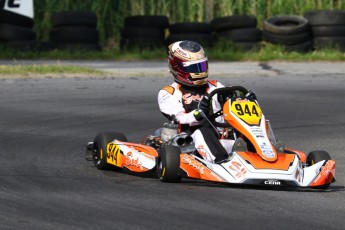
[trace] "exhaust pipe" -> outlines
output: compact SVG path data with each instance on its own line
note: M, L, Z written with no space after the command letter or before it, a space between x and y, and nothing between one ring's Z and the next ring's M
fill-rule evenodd
M181 136L177 136L174 141L176 144L177 145L181 147L182 146L188 145L192 143L193 142L193 138L189 135L185 135Z

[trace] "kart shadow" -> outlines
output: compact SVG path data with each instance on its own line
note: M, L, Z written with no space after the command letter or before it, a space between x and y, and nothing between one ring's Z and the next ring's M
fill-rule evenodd
M279 191L302 192L314 192L318 193L333 192L338 192L345 191L345 186L341 185L331 185L328 189L312 188L293 187L281 186L259 185L233 184L220 183L216 182L199 180L197 179L183 178L181 184L188 184L188 186L194 186L213 187L226 188L239 189L262 190ZM144 173L139 173L133 172L125 168L119 170L119 168L110 166L108 169L102 170L104 171L120 173L120 174L133 176L143 178L159 179L158 178L155 172L151 171Z
M190 186L197 186L214 187L225 188L240 189L261 190L279 191L300 192L314 192L318 193L333 192L338 192L345 191L345 186L339 185L330 186L330 187L326 189L316 188L310 188L294 187L280 186L258 185L235 184L228 184L213 182L206 181L202 181L190 179L185 179L180 183L187 184Z
M128 169L124 168L120 169L117 167L113 166L109 166L109 168L101 170L103 171L109 173L107 172L132 176L143 178L147 178L158 179L157 174L155 172L151 171L140 173L134 172ZM97 166L93 166L91 167L95 167Z

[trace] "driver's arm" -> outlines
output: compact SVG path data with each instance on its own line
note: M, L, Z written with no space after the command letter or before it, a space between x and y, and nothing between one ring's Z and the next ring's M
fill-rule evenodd
M182 103L175 97L171 94L164 90L160 90L158 94L158 102L161 112L167 116L170 116L175 115L177 121L181 124L186 124L193 125L198 124L198 123L194 115L194 110L188 113L186 113Z

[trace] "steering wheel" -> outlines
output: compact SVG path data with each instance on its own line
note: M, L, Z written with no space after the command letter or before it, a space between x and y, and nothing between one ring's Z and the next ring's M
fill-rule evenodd
M212 99L212 97L216 95L217 93L219 103L221 104L222 108L223 108L224 103L230 98L245 97L246 95L249 91L245 88L241 86L231 86L229 87L225 87L213 90L210 94L203 97L203 99L208 100L208 101ZM212 109L210 116L209 114L209 119L212 124L218 127L230 127L230 125L226 122L220 122L216 121L216 118L224 114L222 109L220 111L215 112L214 113Z

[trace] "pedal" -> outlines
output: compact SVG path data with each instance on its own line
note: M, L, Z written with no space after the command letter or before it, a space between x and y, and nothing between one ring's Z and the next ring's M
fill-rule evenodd
M93 147L93 142L88 142L86 146L86 153L85 157L87 161L92 161L94 160L93 153L93 149L94 145Z

